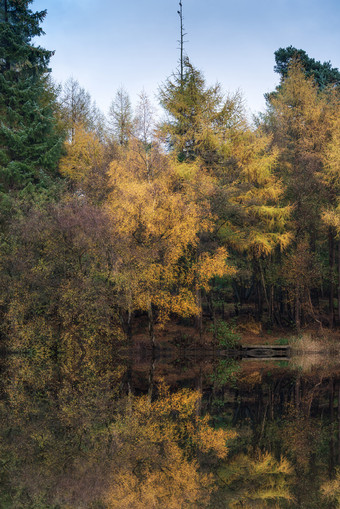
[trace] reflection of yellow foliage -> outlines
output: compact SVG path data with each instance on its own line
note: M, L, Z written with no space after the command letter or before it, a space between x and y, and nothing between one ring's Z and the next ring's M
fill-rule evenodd
M200 422L196 434L195 441L200 448L202 452L207 452L214 451L219 458L225 458L228 453L226 446L226 440L234 438L237 436L235 432L228 431L221 429L216 430L212 428L209 424L209 416L205 416Z
M193 461L190 462L184 458L180 449L176 446L165 444L164 450L165 462L158 470L145 469L142 480L129 469L120 471L114 479L114 486L110 489L105 501L107 509L125 509L166 508L171 509L190 508L198 502L208 502L212 486L211 476L199 473L197 463Z
M112 426L111 431L118 446L116 457L116 467L113 466L112 479L106 498L108 508L142 508L146 507L163 508L192 507L199 503L207 503L213 487L214 479L212 475L201 472L197 458L198 453L207 453L218 458L226 458L228 451L226 442L237 435L233 432L213 429L209 424L209 416L202 418L197 415L197 404L200 394L187 388L172 394L162 383L159 387L159 396L153 403L146 397L135 398L130 396L124 410Z
M313 421L300 413L293 407L289 409L290 419L286 421L282 430L282 441L283 445L289 448L291 456L292 456L300 469L307 470L313 450L313 446L315 442L315 437L319 434L319 430L313 426Z
M243 454L238 455L229 463L219 470L219 476L225 486L228 486L231 491L226 492L225 501L229 501L227 507L233 508L256 507L264 508L273 506L273 502L286 501L294 501L289 489L289 478L293 473L293 469L286 459L282 458L278 462L269 452L258 453L254 458Z
M335 478L326 482L322 484L321 488L321 492L324 497L336 503L335 507L339 508L340 506L340 469L338 468L337 467Z
M262 375L259 371L255 371L250 373L243 376L239 376L238 381L239 384L245 385L250 388L260 384L262 383Z

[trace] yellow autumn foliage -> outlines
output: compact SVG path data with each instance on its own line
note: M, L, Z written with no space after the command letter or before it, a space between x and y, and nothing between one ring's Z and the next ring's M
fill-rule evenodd
M106 505L109 509L122 508L130 509L149 507L158 508L167 507L175 509L192 507L196 504L208 503L214 484L214 475L202 472L196 457L198 452L211 454L223 459L228 455L227 441L237 436L234 432L221 429L214 430L209 423L209 416L202 418L197 415L197 403L200 396L198 392L186 389L172 393L167 386L161 383L159 387L159 397L151 403L147 396L138 398L130 396L124 410L111 427L111 431L116 437L116 443L118 443L116 467L112 472L112 480L105 498Z
M334 106L333 117L331 123L331 127L330 131L331 135L330 140L326 147L324 154L324 167L322 173L319 175L322 182L326 187L329 200L328 201L328 207L323 210L322 215L322 221L329 227L334 228L338 235L340 235L340 103L338 99Z
M197 278L197 287L201 287L208 291L210 287L209 283L212 277L217 276L221 276L219 277L235 274L236 270L232 267L228 266L226 261L227 257L227 253L226 248L220 247L212 254L206 253L202 253L198 260L198 265L196 270Z
M65 146L66 150L66 155L61 158L59 165L60 173L65 176L76 182L80 182L88 177L93 170L103 164L104 156L104 147L93 132L87 132L80 124L75 131L74 140L71 142L67 142Z
M335 503L335 507L339 507L340 505L340 469L336 467L336 470L334 478L325 482L321 485L321 492L324 498L329 500Z
M247 507L259 507L263 508L272 507L275 503L288 502L293 502L294 498L290 491L290 480L295 472L286 458L282 457L280 460L276 460L273 455L268 452L259 452L254 456L240 454L236 456L229 462L219 469L219 477L229 489L224 497L228 507L235 509Z
M274 171L278 162L279 153L278 149L272 147L272 137L259 130L255 131L245 129L236 136L230 139L232 168L235 177L226 190L230 205L236 211L230 219L224 220L219 229L219 234L222 239L238 251L247 253L252 257L268 256L277 246L284 250L290 242L292 237L286 230L286 225L291 212L291 206L282 206L282 198L284 190L282 183L276 176Z
M158 162L162 167L154 167L152 175L146 174L132 144L123 151L120 158L112 162L108 172L111 189L105 208L112 220L115 230L122 238L121 247L117 254L120 260L120 269L118 274L113 275L112 282L129 309L149 310L152 305L157 306L159 322L164 323L173 312L181 316L191 316L199 311L193 294L198 287L209 288L209 282L214 275L224 275L232 272L226 264L227 252L222 248L211 254L204 254L197 258L185 275L180 275L179 260L186 255L188 248L195 250L199 242L199 233L212 227L212 219L208 197L213 188L213 180L194 163L186 165L159 157Z

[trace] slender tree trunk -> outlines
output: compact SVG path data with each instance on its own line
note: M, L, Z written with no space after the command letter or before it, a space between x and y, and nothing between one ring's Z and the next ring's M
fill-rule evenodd
M300 412L300 392L301 380L301 376L302 375L298 374L295 384L295 407L298 413Z
M201 290L199 287L196 291L196 303L198 308L198 312L196 316L196 328L199 332L200 336L202 335L202 299Z
M269 398L269 409L270 417L273 422L274 419L274 401L275 395L274 388L274 384L270 387Z
M202 309L202 292L200 284L200 281L198 273L196 273L194 284L195 294L196 300L196 304L198 311L195 318L195 324L196 330L200 331L199 332L200 337L201 339L202 331L202 314L203 316ZM197 248L195 252L195 261L198 267L200 258L199 248Z
M264 284L264 280L262 268L260 261L258 261L254 256L252 262L253 279L255 283L255 298L256 320L261 322L263 310L263 305L262 292L261 290Z
M130 347L128 354L127 364L127 368L125 376L126 382L127 393L129 396L129 399L132 394L133 394L134 390L133 381L133 367L134 361L133 352L131 348Z
M151 344L152 350L154 353L155 345L155 341L154 322L154 315L153 310L151 302L148 311L148 318L149 322L148 324L149 336Z
M329 304L329 322L331 329L334 324L334 273L335 251L335 245L333 232L331 228L329 230L329 277L330 281Z
M320 330L322 331L323 329L321 320L318 319L315 313L314 308L312 303L311 298L310 290L308 288L308 294L307 296L311 312L312 315L315 320L320 326Z
M257 292L257 320L261 322L263 310L263 302L262 300L261 285L259 281L256 286Z
M151 361L149 373L149 380L148 393L148 397L150 404L152 401L154 385L154 377L155 363L155 359L153 358L152 357Z
M259 260L258 264L259 266L263 291L267 308L269 314L270 316L270 305L269 301L266 287L264 274L261 260Z
M182 1L180 0L179 5L179 9L178 13L180 18L180 66L180 78L181 88L183 87L184 81L184 37L185 33L184 35L183 17L183 10Z
M299 292L298 288L296 288L295 305L295 321L297 330L299 333L301 324L300 321L300 307Z
M203 379L202 368L200 368L200 369L196 384L196 389L199 394L199 396L196 403L196 415L200 416L202 412L202 404L203 384Z
M338 390L338 405L337 409L338 423L338 464L340 464L340 385L339 383Z
M216 320L216 316L214 303L212 293L212 291L211 291L206 295L209 308L209 311L210 317L214 325L215 325Z
M331 378L330 383L329 403L330 419L330 431L329 454L329 474L330 478L334 478L335 460L335 454L334 431L334 398L335 394L334 387L334 382Z
M129 310L125 311L120 312L120 319L124 333L130 347L132 344L132 329L133 313Z
M340 238L338 241L338 290L337 294L338 302L338 320L340 325Z
M274 285L271 285L270 288L270 292L269 309L269 321L272 322L273 322L274 316Z
M232 285L233 290L234 308L236 317L237 316L239 316L239 304L241 304L241 298L240 293L238 290L236 283Z

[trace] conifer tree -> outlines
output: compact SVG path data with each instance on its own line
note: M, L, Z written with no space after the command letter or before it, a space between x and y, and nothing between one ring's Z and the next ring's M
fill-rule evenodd
M333 305L335 277L335 242L338 246L337 272L338 272L337 296L338 302L338 318L340 322L340 103L337 99L333 105L329 100L328 105L332 106L330 117L331 117L329 142L326 146L324 157L324 165L323 172L319 173L327 195L327 203L323 211L322 216L323 221L328 228L329 234L329 245L330 251L329 255L330 267L330 303L331 321L333 321Z
M276 64L274 70L280 75L282 80L287 77L290 66L295 59L299 59L300 62L308 78L312 77L321 90L330 85L334 87L339 87L340 83L340 73L338 69L332 67L331 62L323 62L317 61L313 58L309 57L305 51L301 49L297 49L292 46L285 48L279 48L275 53L275 60Z
M1 0L0 5L0 112L1 116L0 131L0 191L7 193L13 190L20 190L30 185L46 187L49 177L56 175L57 164L61 153L62 137L53 114L54 105L48 85L49 60L53 53L31 43L32 38L43 34L40 24L47 11L33 12L29 9L30 0Z
M123 146L127 144L130 138L132 127L132 111L130 99L128 94L122 86L121 88L117 90L115 97L111 103L109 113L109 121L111 129L114 139L119 145Z
M192 65L186 56L183 65L183 76L177 73L167 80L160 91L160 102L168 115L168 119L161 127L164 138L171 150L176 153L180 161L192 161L200 157L204 163L212 163L218 147L219 140L218 136L225 127L225 116L226 110L219 84L211 87L207 87L202 73Z
M62 122L68 134L69 141L73 142L76 135L77 127L81 130L91 131L101 138L103 138L105 127L105 122L104 117L92 99L90 94L82 87L80 85L78 81L71 76L63 85L62 93L59 100L60 104L60 114Z
M133 124L132 140L130 142L131 148L135 151L136 155L141 161L145 169L144 172L149 180L154 176L154 172L157 166L157 162L160 153L158 144L155 134L155 120L154 118L155 112L149 98L144 90L139 95L139 101L136 108L136 112Z
M277 172L285 187L284 202L293 206L290 228L295 241L296 255L290 259L295 261L290 264L291 274L285 271L285 280L290 286L295 277L293 273L299 259L301 276L310 282L310 286L301 293L296 286L294 293L295 323L300 324L300 311L304 311L304 316L313 316L314 312L311 303L311 294L316 281L307 277L312 264L315 275L322 271L317 261L320 241L328 237L329 251L329 297L330 323L333 323L334 265L334 231L330 227L326 237L321 217L326 203L332 200L325 184L325 149L331 136L331 115L332 105L330 99L331 95L327 89L321 91L313 77L307 77L299 59L293 59L288 68L288 73L277 92L268 98L268 109L267 126L273 134L273 140L279 152ZM310 257L300 255L308 249Z

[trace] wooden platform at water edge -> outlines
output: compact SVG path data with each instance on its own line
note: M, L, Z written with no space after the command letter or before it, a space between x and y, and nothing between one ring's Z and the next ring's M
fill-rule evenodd
M289 345L264 345L253 344L249 345L242 345L242 355L245 357L249 357L262 359L266 358L282 360L289 357L291 349Z

